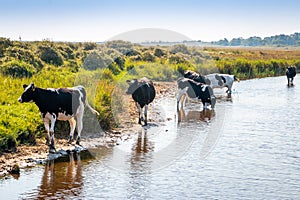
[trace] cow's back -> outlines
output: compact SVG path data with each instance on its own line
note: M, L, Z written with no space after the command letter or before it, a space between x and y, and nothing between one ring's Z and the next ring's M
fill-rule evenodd
M133 100L139 103L142 108L146 105L150 103L154 100L155 96L155 89L152 83L147 82L144 82L138 87L132 95Z
M60 88L59 90L58 88L59 95L58 99L59 105L57 105L61 108L62 112L64 112L68 115L73 115L76 111L80 104L80 100L81 102L82 100L80 97L80 93L78 89L76 88Z

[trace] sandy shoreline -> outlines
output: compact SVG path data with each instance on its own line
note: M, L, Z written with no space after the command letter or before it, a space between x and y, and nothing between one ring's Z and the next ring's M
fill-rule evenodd
M45 164L48 160L52 160L67 155L71 152L78 152L86 150L90 148L95 148L105 146L110 148L121 143L123 141L129 138L134 134L136 134L141 127L137 122L137 111L135 107L134 103L130 96L128 98L130 102L130 111L129 109L130 118L126 121L122 122L122 127L112 130L106 132L101 135L89 138L82 135L81 146L75 145L75 140L72 144L68 144L68 134L59 138L55 138L55 144L57 152L54 154L49 154L48 152L49 148L46 144L45 139L37 139L36 145L32 146L26 145L19 145L15 152L7 153L7 152L0 154L0 177L4 177L10 173L10 172L16 165L20 168L32 167L41 164ZM175 82L158 82L160 83L155 83L156 95L154 102L165 96L170 96L175 94ZM148 116L149 122L152 122L160 124L167 119L159 119L159 113L153 109L152 109L150 104Z

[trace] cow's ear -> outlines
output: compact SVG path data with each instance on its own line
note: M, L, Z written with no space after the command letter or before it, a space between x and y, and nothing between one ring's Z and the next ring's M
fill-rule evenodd
M27 84L23 84L23 87L24 89L28 87L28 85Z
M126 80L126 82L130 85L131 84L131 80Z
M31 83L31 87L32 91L35 91L35 88L34 83Z

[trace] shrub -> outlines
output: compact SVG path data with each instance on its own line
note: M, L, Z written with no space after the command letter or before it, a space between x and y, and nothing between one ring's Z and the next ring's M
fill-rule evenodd
M165 56L166 54L162 49L158 48L157 47L154 51L154 56L159 57L159 58Z
M84 59L83 64L83 68L89 70L103 69L109 66L113 61L111 58L106 55L102 53L102 54L99 52L93 51Z
M177 53L190 54L190 53L186 45L182 44L178 44L173 46L170 48L170 53L176 54Z
M0 68L2 74L7 76L9 75L13 77L20 78L26 77L30 77L36 72L35 68L31 65L21 61L15 61L17 60L13 61L12 61L5 63L5 65Z
M83 43L83 50L87 51L96 49L97 45L98 44L90 42L87 42Z
M150 62L154 62L155 61L155 57L149 52L147 51L143 53L142 56L142 60L145 61Z
M55 65L57 66L61 66L63 63L63 59L59 52L56 51L53 47L47 46L39 46L38 49L38 51L40 55L40 59L49 64Z

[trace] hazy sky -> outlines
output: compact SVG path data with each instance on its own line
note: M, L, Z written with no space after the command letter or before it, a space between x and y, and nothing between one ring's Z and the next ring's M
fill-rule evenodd
M112 0L4 0L0 0L0 37L7 37L13 39L18 39L20 35L23 40L35 40L50 39L56 41L105 41L119 34L137 29L148 28L165 29L177 32L193 40L214 41L225 38L230 39L237 37L247 38L251 36L257 36L264 37L279 34L291 34L295 32L300 32L300 0L294 0L196 0Z

